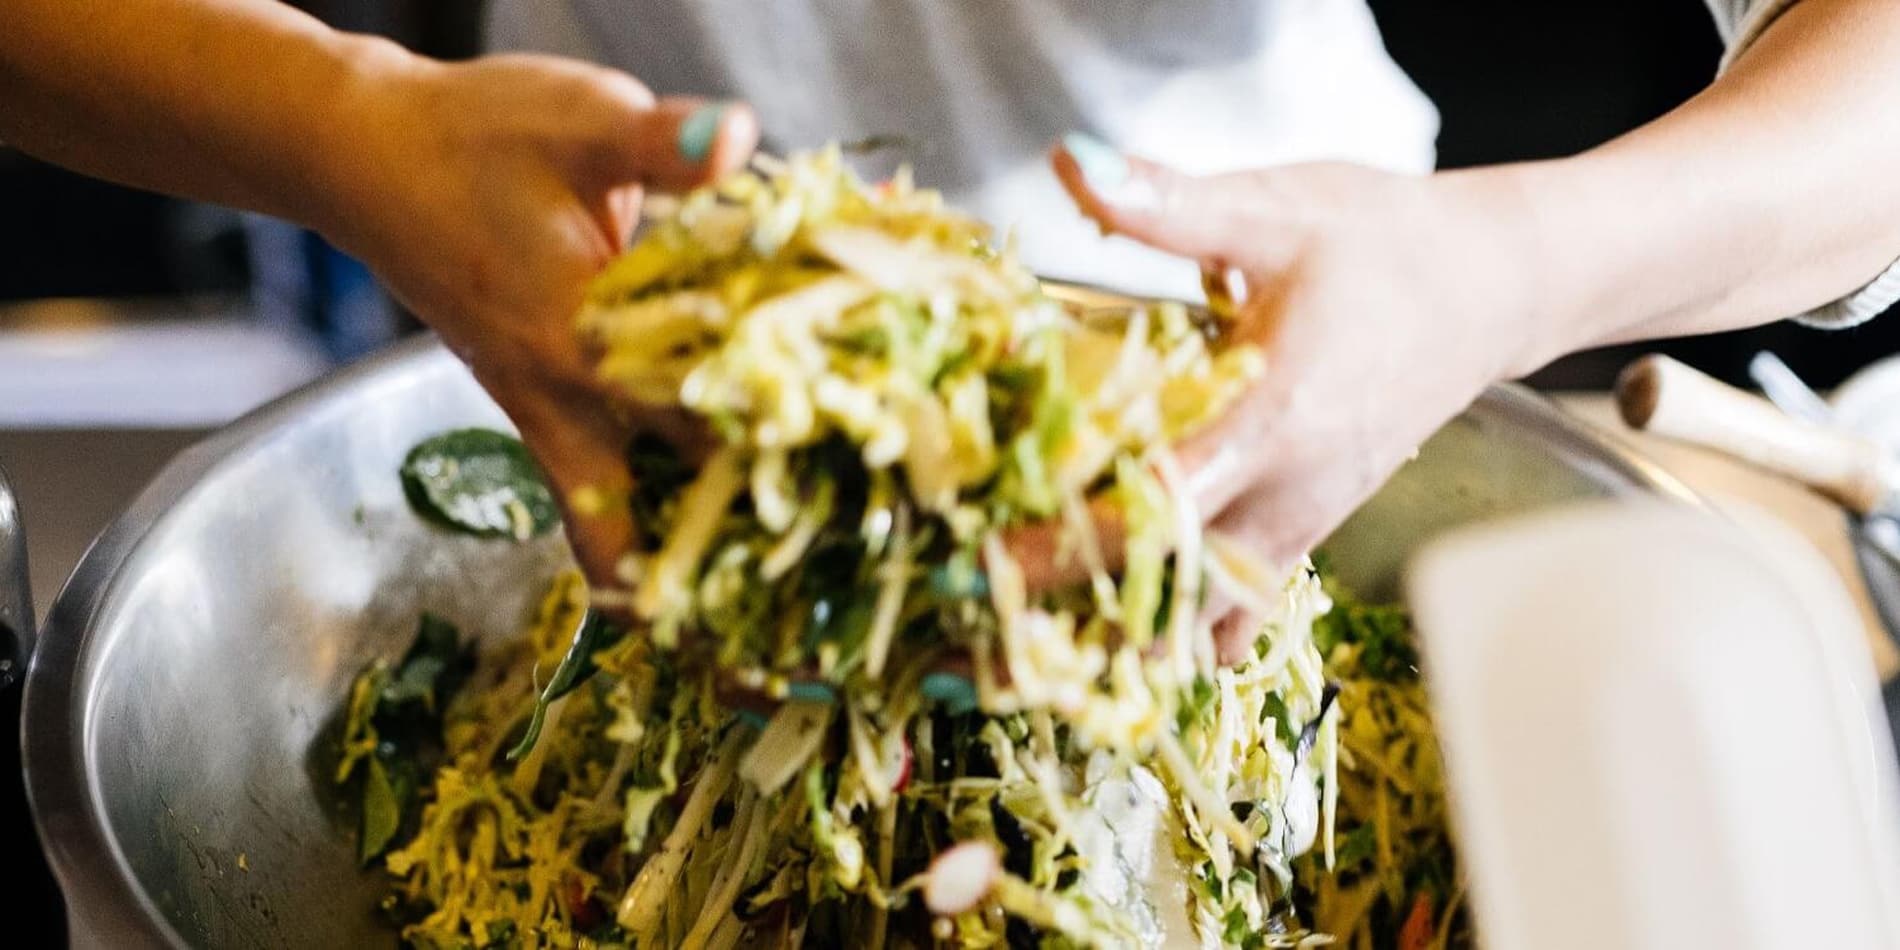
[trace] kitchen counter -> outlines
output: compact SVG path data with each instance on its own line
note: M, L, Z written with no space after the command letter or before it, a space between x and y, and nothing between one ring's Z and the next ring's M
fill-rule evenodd
M1726 456L1628 429L1620 422L1610 397L1600 393L1559 394L1556 398L1566 409L1661 465L1717 506L1744 504L1769 512L1796 529L1832 564L1861 615L1874 663L1883 683L1900 671L1900 650L1882 625L1857 564L1844 513L1838 506L1795 482L1762 471Z
M0 461L14 484L27 537L30 583L36 617L42 619L69 574L91 542L173 456L209 431L205 429L0 429Z

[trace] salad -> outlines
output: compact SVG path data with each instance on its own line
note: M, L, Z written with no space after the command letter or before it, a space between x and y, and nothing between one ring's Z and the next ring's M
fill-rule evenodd
M524 637L480 653L429 617L409 655L357 679L338 778L362 792L361 854L396 881L386 908L414 947L992 946L1429 947L1468 942L1430 729L1400 613L1352 603L1308 562L1278 574L1201 526L1167 446L1217 415L1262 368L1257 353L1228 339L1225 319L1171 304L1090 312L1061 306L980 227L904 177L873 186L855 178L836 149L772 160L664 206L639 242L599 277L578 320L604 380L632 404L689 411L715 436L705 453L644 439L630 449L631 497L592 493L572 505L629 505L645 537L619 568L623 587L590 589L573 573L557 579ZM442 523L506 540L546 529L547 500L523 457L465 431L420 445L403 472L411 500ZM1009 529L1045 520L1064 525L1061 558L1087 579L1062 589L1033 588L1004 540ZM1205 603L1215 595L1267 618L1241 662L1218 667ZM1106 536L1090 512L1110 512L1119 530ZM599 607L633 618L625 627L600 619Z

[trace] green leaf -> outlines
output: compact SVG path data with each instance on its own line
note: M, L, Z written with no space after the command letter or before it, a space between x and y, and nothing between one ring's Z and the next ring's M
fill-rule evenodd
M517 761L530 751L538 740L550 705L582 684L597 670L592 657L619 639L620 631L609 623L598 613L590 610L580 624L565 656L537 699L528 727L521 740L508 754L509 761Z
M438 524L478 536L512 538L520 542L547 533L559 523L559 511L554 498L522 442L511 436L488 429L473 428L448 431L416 445L404 460L400 472L406 496L419 515Z
M1409 614L1401 605L1368 605L1336 583L1329 573L1321 572L1322 583L1335 605L1327 613L1315 619L1313 630L1314 644L1323 657L1330 658L1336 647L1344 642L1359 646L1358 662L1360 670L1369 677L1387 682L1405 682L1417 679L1419 659Z
M431 770L440 743L441 705L467 675L471 662L455 626L438 617L424 613L414 641L393 671L382 661L361 673L352 694L367 688L372 699L352 708L348 736L374 736L377 747L353 769L359 801L359 859L367 863L386 851L412 817L422 775Z
M426 612L421 619L416 639L393 674L380 690L380 703L393 706L420 700L427 709L435 709L439 697L453 691L465 671L465 655L461 649L459 632L451 623Z
M488 932L489 938L487 943L483 945L484 950L496 950L520 945L517 935L517 926L514 920L503 920L488 926Z
M1223 920L1224 927L1222 936L1225 942L1232 944L1240 944L1250 932L1250 928L1244 908L1236 907L1229 910Z
M369 757L365 773L360 821L358 854L360 862L367 864L385 851L400 829L416 789L413 772L408 768L386 764L381 754Z
M1345 870L1372 856L1376 848L1376 830L1370 822L1358 826L1343 837L1335 855L1335 869Z
M1216 690L1213 682L1202 675L1197 674L1182 697L1182 701L1176 710L1177 731L1187 733L1197 724L1205 721L1211 712L1216 695Z
M1273 718L1276 722L1275 731L1279 741L1289 746L1295 742L1296 735L1292 726L1290 714L1285 705L1282 695L1278 692L1269 692L1264 697L1262 709L1263 715Z

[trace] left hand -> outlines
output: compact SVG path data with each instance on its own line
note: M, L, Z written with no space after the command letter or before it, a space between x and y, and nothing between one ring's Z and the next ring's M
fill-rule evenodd
M1345 164L1309 164L1206 177L1188 176L1073 137L1052 156L1057 175L1080 207L1105 229L1202 263L1216 273L1239 273L1245 285L1235 338L1261 348L1266 373L1220 421L1177 447L1178 458L1209 528L1241 541L1270 564L1287 565L1318 543L1376 489L1418 446L1494 381L1535 368L1538 344L1525 289L1527 271L1513 266L1512 195L1470 172L1413 178ZM1256 619L1229 615L1218 626L1222 656L1232 658L1251 641ZM1060 572L1062 567L1045 558L1024 561L1031 572Z

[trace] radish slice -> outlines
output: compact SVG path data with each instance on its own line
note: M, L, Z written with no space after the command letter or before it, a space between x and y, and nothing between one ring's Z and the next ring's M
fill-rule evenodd
M924 889L924 903L935 914L948 916L960 914L971 909L990 892L1001 873L1000 856L995 847L987 842L973 841L958 844L939 854L931 863Z

